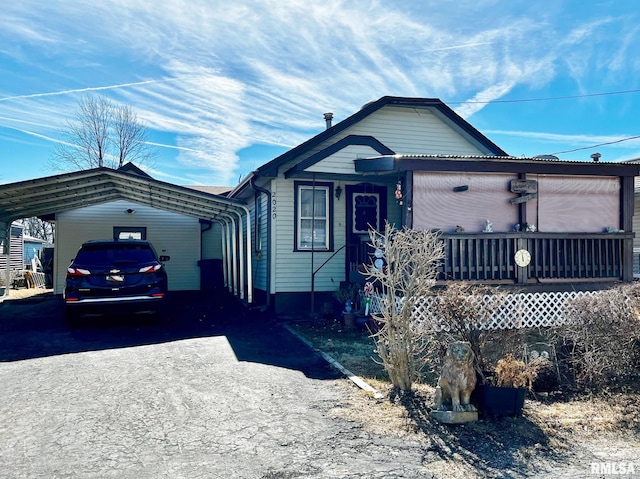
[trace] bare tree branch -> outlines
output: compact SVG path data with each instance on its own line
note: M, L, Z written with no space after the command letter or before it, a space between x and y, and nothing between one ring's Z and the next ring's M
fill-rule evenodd
M71 171L102 167L118 168L131 160L139 165L150 163L154 156L150 146L147 142L147 131L131 107L115 105L104 97L86 96L81 99L73 119L65 122L64 134L65 141L53 150L50 166L54 171Z

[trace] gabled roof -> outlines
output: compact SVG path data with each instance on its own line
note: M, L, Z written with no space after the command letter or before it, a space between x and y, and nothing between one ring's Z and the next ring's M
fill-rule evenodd
M396 153L391 150L374 137L358 135L349 135L328 147L309 157L296 165L285 172L285 177L290 177L299 172L303 172L307 168L339 151L348 146L357 145L364 146L368 146L380 154L387 155Z
M152 179L152 177L141 169L132 163L131 162L127 162L127 163L117 169L117 171L133 174L143 177L147 178Z
M386 106L397 106L430 108L437 112L442 119L455 126L470 137L486 148L488 154L499 156L509 156L505 152L466 121L439 99L429 98L413 98L386 96L367 104L357 112L344 120L327 129L303 143L270 161L257 169L255 173L260 176L277 176L279 167L291 160L303 154L333 136L339 133L377 111Z
M195 190L156 180L146 175L141 176L133 172L129 173L102 167L1 185L0 186L0 222L10 223L14 219L36 216L44 216L67 210L118 200L126 200L161 209L202 219L215 221L227 217L228 213L233 212L243 214L246 210L242 201Z

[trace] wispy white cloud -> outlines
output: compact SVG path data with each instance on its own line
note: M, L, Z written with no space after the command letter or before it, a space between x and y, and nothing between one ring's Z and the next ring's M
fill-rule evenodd
M162 82L171 81L176 81L177 79L170 78L172 79L160 79L126 83L114 85L98 86L51 92L45 92L29 94L19 95L0 97L0 102L12 101L53 96L66 95L80 93L86 93L97 92L122 88L145 85Z
M590 68L620 71L634 53L639 28L615 15L576 20L570 15L555 23L565 5L542 6L528 2L457 2L455 7L439 1L365 1L241 0L234 2L203 0L178 0L158 3L154 0L107 0L87 6L78 2L25 0L4 5L0 25L0 49L17 62L35 70L20 86L0 81L0 126L16 127L16 120L34 124L27 129L53 140L81 94L95 92L134 107L141 119L155 132L172 134L176 144L157 143L163 149L176 151L178 164L186 170L198 167L212 182L231 183L243 169L237 153L253 144L293 147L323 129L322 112L334 111L337 122L358 110L363 104L384 95L439 97L445 100L488 102L507 96L516 89L545 88L565 73L582 89L590 88ZM625 24L619 47L607 66L592 63L599 42L611 37L611 28ZM469 103L455 107L460 116L469 118L485 109L484 103ZM62 67L52 76L45 60L52 60ZM36 76L46 71L47 82L36 82ZM491 17L490 23L476 20ZM555 141L541 136L539 141Z

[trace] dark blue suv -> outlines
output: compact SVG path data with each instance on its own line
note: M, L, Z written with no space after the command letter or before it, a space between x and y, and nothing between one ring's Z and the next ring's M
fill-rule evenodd
M127 312L159 312L167 292L167 275L161 261L168 261L168 257L158 257L151 243L145 240L97 240L84 243L67 270L64 296L67 314L67 321L70 325L76 323L80 315L91 313L105 314L123 310Z

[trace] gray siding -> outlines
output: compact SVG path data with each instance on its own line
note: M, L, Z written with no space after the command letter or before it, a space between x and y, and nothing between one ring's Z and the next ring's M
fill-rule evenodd
M10 242L9 270L23 270L23 252L24 248L23 235L23 227L19 225L11 225ZM0 270L5 270L7 266L7 255L0 254Z

